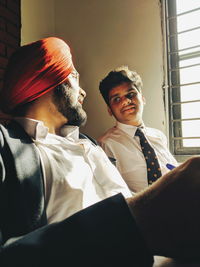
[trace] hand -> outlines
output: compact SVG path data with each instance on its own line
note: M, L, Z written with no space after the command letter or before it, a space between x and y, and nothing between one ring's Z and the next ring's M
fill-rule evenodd
M177 258L188 259L200 258L199 254L200 248L200 157L193 157L166 174L159 179L144 191L135 195L136 196L127 200L127 201L135 219L149 247L154 254Z

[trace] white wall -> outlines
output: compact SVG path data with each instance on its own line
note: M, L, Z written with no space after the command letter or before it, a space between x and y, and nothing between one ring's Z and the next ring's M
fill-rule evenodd
M42 38L50 36L55 35L55 10L54 6L55 2L54 0L21 0L21 21L22 25L21 36L21 43L22 45Z
M147 125L166 131L164 122L165 120L162 90L163 76L162 41L159 0L61 0L55 0L55 2L47 0L34 1L30 0L22 0L22 41L27 42L41 38L53 34L66 40L71 47L75 65L81 75L81 84L87 93L87 98L84 106L88 114L88 122L82 131L96 138L108 128L113 125L114 121L107 113L106 106L98 91L98 86L99 82L110 70L121 65L127 64L131 69L135 69L142 77L144 84L144 88L143 92L147 102L144 113L144 120ZM37 17L33 16L37 13Z

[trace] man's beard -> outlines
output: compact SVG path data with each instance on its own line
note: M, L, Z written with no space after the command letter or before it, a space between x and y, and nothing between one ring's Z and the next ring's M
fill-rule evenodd
M73 90L75 89L71 88L68 84L62 84L58 86L55 89L53 97L54 103L57 107L59 112L66 118L68 119L67 125L80 126L84 126L87 120L87 116L86 112L82 109L82 105L78 102L75 104L73 104Z

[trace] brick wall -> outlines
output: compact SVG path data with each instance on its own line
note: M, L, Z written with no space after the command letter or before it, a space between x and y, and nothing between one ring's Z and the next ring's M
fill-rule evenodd
M20 35L21 29L21 5L20 0L0 0L0 91L3 85L3 78L4 72L8 62L8 60L11 54L20 46L21 34ZM8 117L0 111L0 122L3 123L7 120Z
M20 0L0 0L0 89L2 88L4 71L8 62L8 59L13 52L20 44L21 37L20 33L21 29L21 17L20 13L21 11L20 4Z

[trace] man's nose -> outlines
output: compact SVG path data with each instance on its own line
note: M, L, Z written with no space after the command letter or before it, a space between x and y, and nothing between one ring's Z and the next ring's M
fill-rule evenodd
M131 103L131 99L126 96L125 95L122 99L122 104L123 106Z

